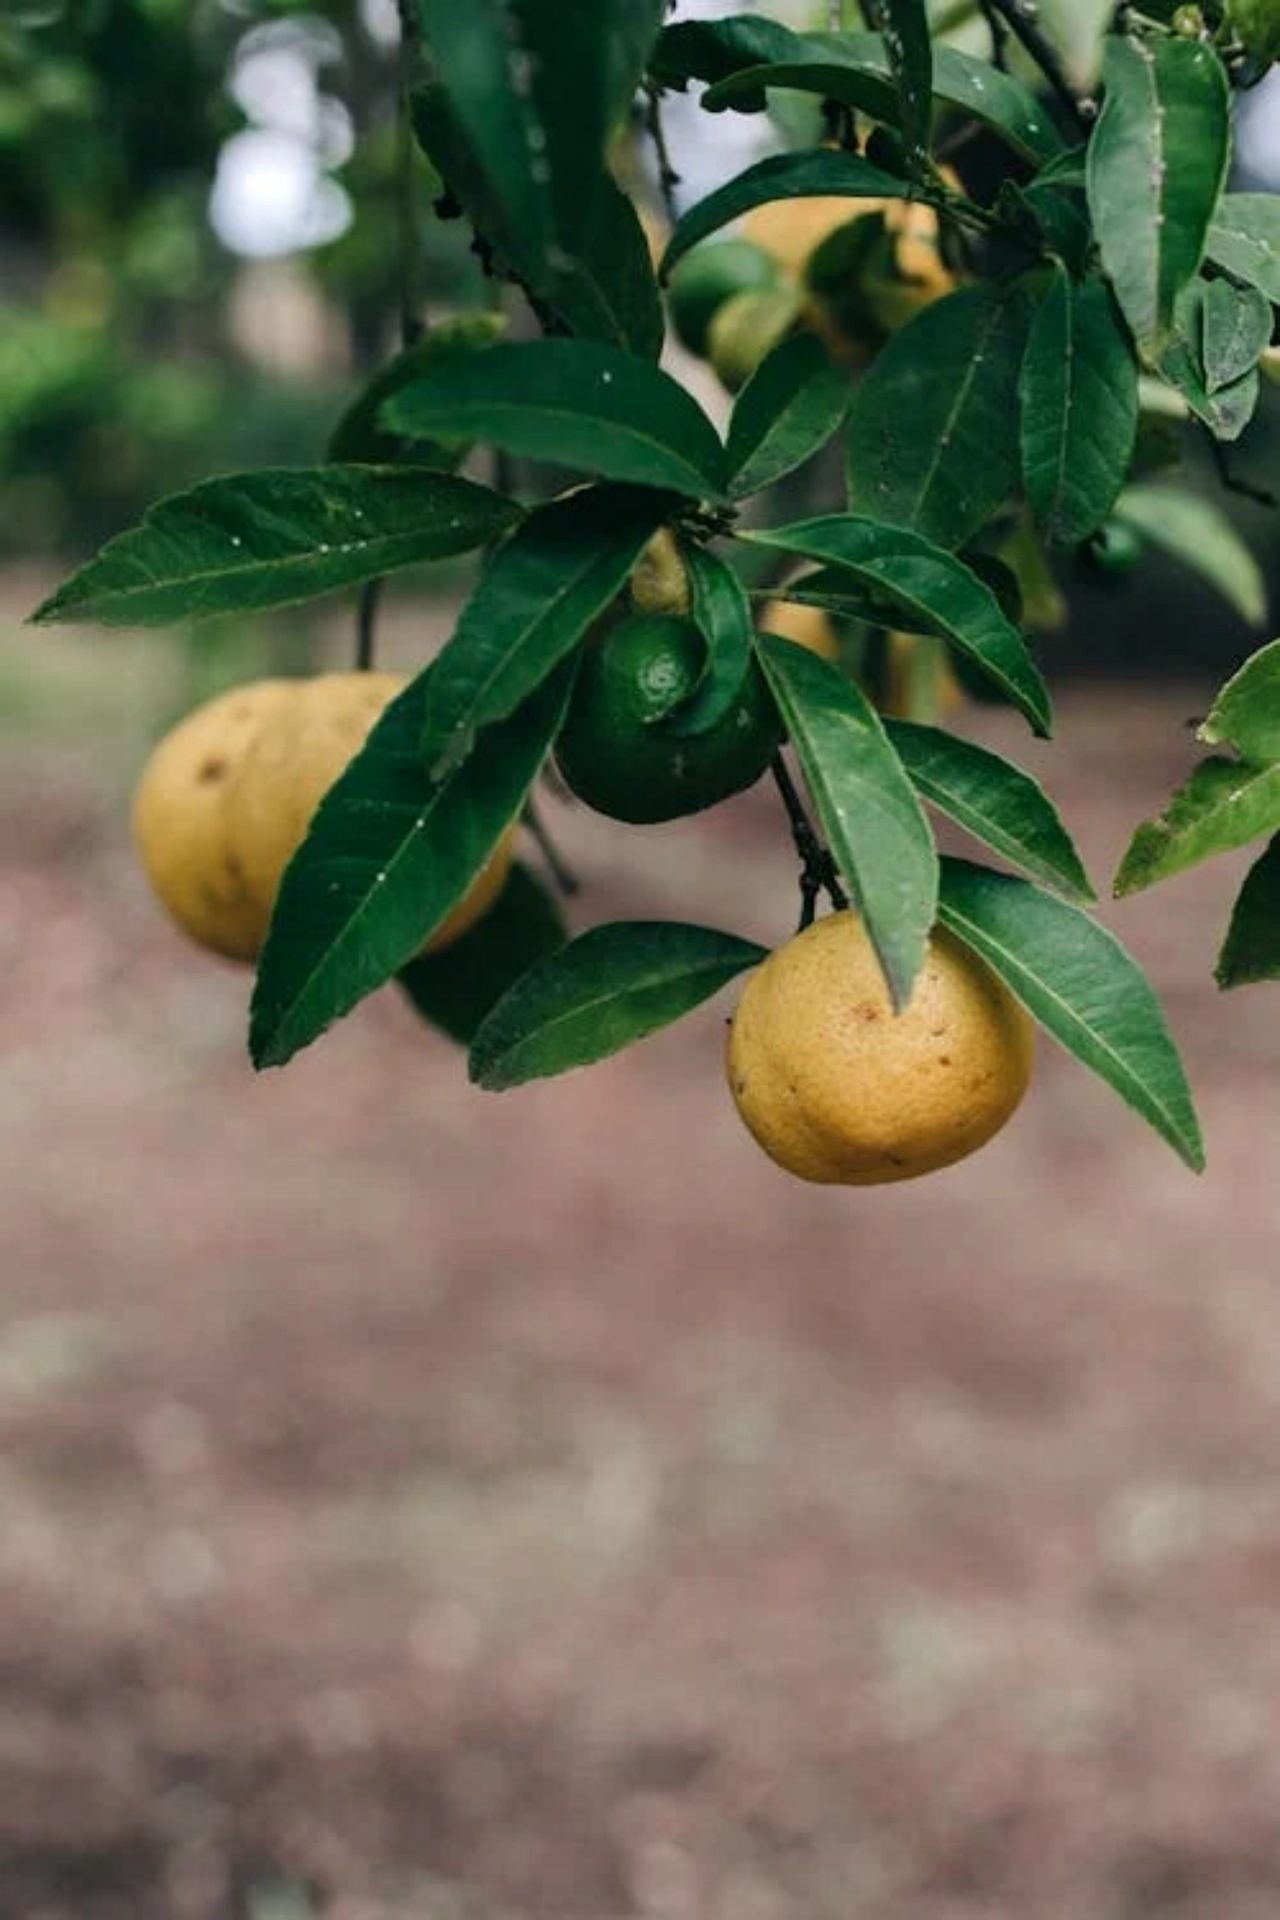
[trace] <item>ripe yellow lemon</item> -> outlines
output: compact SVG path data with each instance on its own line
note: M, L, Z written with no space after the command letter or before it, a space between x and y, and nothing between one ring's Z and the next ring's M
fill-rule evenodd
M784 1169L810 1182L867 1185L907 1180L952 1164L984 1145L1010 1118L1026 1091L1033 1060L1035 1027L992 969L945 930L936 930L909 1006L895 1017L871 942L859 917L845 910L825 917L777 949L749 978L730 1027L726 1072L739 1115L764 1151Z
M741 221L740 236L768 254L783 271L799 278L811 254L838 228L869 211L880 209L885 203L879 199L842 196L817 196L767 202L751 210Z
M830 661L837 661L840 656L839 642L829 615L823 608L775 598L767 603L757 622L761 631L785 638Z
M376 719L405 683L399 675L352 673L254 683L220 696L189 716L155 748L140 781L134 805L134 834L145 869L163 906L198 943L231 958L252 962L262 948L285 867L302 841L320 800L367 738ZM514 827L458 905L429 940L425 951L437 951L461 936L493 903L505 882L512 858Z
M662 527L654 534L641 552L629 577L628 586L632 605L637 613L667 615L685 615L691 611L692 591L688 567L675 534L669 527Z
M288 704L293 682L268 679L233 689L207 702L177 725L153 750L135 792L132 821L135 843L153 889L172 917L196 942L230 959L253 960L260 949L269 914L249 886L228 819L228 794L262 719L272 708Z

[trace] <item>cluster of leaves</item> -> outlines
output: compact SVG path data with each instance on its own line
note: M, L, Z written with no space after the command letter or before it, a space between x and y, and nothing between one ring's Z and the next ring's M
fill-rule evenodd
M1016 615L982 560L993 529L1028 523L1052 550L1089 541L1117 511L1160 528L1138 452L1144 409L1177 405L1229 440L1251 415L1280 285L1280 201L1224 191L1230 152L1231 76L1208 26L1148 12L1105 42L1100 116L1074 121L1013 74L934 40L921 0L880 0L877 30L798 35L759 15L665 25L666 0L599 0L589 9L411 0L412 125L494 267L525 293L544 337L509 341L493 323L440 326L382 373L340 424L325 468L235 475L166 501L61 588L36 617L155 624L203 613L276 607L483 546L485 557L451 640L390 708L323 804L286 877L256 984L250 1040L258 1064L279 1064L397 973L427 1015L472 1044L472 1076L494 1088L596 1059L679 1015L762 956L730 933L675 923L598 927L570 943L531 878L449 958L412 961L520 813L561 726L582 647L658 528L676 527L690 563L706 667L678 723L695 736L725 714L754 659L771 689L835 868L863 916L894 1000L904 1005L938 921L983 955L1051 1034L1112 1085L1194 1167L1203 1156L1191 1095L1155 996L1140 969L1087 910L1094 894L1070 838L1042 789L1019 767L940 728L881 718L854 682L829 663L755 629L737 559L810 563L797 596L943 640L1041 736L1051 731L1051 699ZM756 204L817 195L927 199L965 262L965 283L906 325L856 381L805 334L782 340L736 398L726 437L660 364L662 299L638 216L607 165L611 138L640 86L680 89L697 80L708 111L757 111L781 89L826 102L846 141L784 153L754 165L684 215L663 266ZM1280 826L1280 666L1269 648L1225 689L1204 730L1242 758L1206 762L1160 824L1140 831L1120 877L1128 889ZM1245 889L1222 966L1226 981L1280 973L1280 852L1274 839ZM840 436L845 444L846 497L837 511L782 526L741 510ZM456 472L472 443L587 476L582 485L539 504L516 503ZM937 142L972 122L1006 155L999 194L975 201L938 171ZM1013 871L939 856L926 807L958 824Z

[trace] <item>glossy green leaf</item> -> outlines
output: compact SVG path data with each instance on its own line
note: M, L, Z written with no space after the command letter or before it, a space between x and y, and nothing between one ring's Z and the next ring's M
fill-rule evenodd
M1280 836L1273 838L1250 869L1241 887L1215 968L1215 977L1220 988L1226 989L1280 977Z
M1232 850L1280 830L1280 765L1255 765L1216 755L1198 764L1158 819L1142 823L1135 832L1115 877L1114 890L1118 898L1138 892L1223 852Z
M511 715L573 649L621 590L645 543L663 522L669 501L655 490L604 485L571 492L534 510L490 559L477 580L453 634L435 661L426 701L422 748L424 763L435 780L444 777L472 750L478 730Z
M713 427L693 398L666 373L637 357L594 341L552 338L497 346L475 360L432 371L394 396L384 407L382 418L395 430L461 440L478 439L524 457L597 473L603 478L672 490L697 499L722 495L726 457Z
M901 127L901 110L891 62L880 33L792 35L789 45L772 36L761 47L764 58L752 58L749 38L734 33L741 16L709 24L709 32L724 31L718 50L720 69L702 101L711 112L728 108L752 110L763 104L766 88L792 89L811 93L849 107L896 129ZM1050 117L1023 83L955 47L934 43L932 85L934 99L989 128L1017 152L1035 164L1061 154L1065 143ZM709 69L715 62L707 56L702 64Z
M1267 609L1266 580L1258 563L1226 514L1215 502L1185 489L1165 484L1142 483L1125 489L1117 502L1116 515L1176 560L1198 572L1232 605L1246 623L1256 628L1265 621Z
M1030 316L1029 302L1018 292L987 283L963 289L929 306L888 341L855 391L847 425L848 503L851 511L914 530L943 547L957 547L983 526L1016 485L1019 470L1018 383Z
M1204 1168L1203 1142L1184 1070L1158 1001L1144 973L1109 931L1081 910L1020 878L944 857L939 914L942 923L990 964L1034 1017L1062 1046L1098 1075L1156 1130L1194 1171Z
M1203 283L1201 314L1202 339L1201 356L1206 388L1210 396L1240 380L1256 367L1262 352L1270 345L1273 322L1272 303L1254 287L1239 287L1222 278Z
M1173 327L1175 301L1199 268L1225 179L1230 150L1230 94L1225 70L1215 51L1199 41L1176 37L1142 40L1113 35L1106 42L1103 66L1105 101L1087 150L1088 199L1104 268L1139 348L1148 360L1158 359Z
M794 199L848 196L850 221L858 215L860 199L902 196L908 191L906 179L888 173L861 155L826 148L771 155L744 170L722 187L701 200L681 218L669 242L660 268L664 277L685 253L722 227L760 205Z
M757 638L757 652L774 693L829 848L856 901L877 954L892 1001L899 1010L908 1004L936 916L938 864L932 833L917 796L873 706L839 668L796 644L766 633Z
M778 587L760 591L758 597L764 600L778 599L821 608L845 619L862 621L874 627L888 628L905 625L902 606L896 597L873 584L856 581L849 573L835 567L820 567Z
M1259 377L1253 365L1229 382L1220 379L1212 384L1205 357L1210 344L1210 284L1197 278L1184 288L1175 305L1173 326L1159 359L1159 373L1177 390L1193 413L1208 426L1219 441L1231 441L1239 437L1253 415L1259 396Z
M882 39L899 104L898 124L916 177L922 177L928 168L932 114L932 48L929 17L925 0L882 0Z
M540 0L505 0L502 8L463 8L454 0L415 0L425 60L426 82L414 95L414 121L420 140L452 192L484 237L536 296L577 333L599 338L655 358L661 346L661 314L633 209L616 188L606 164L610 141L633 93L664 11L660 0L601 0L585 11L548 6Z
M1198 738L1207 744L1231 746L1246 760L1262 763L1280 761L1280 639L1256 651L1221 688L1198 732Z
M1018 629L1007 620L992 590L962 562L915 533L852 515L831 515L781 528L754 531L741 537L851 573L855 585L886 596L904 611L903 625L915 630L942 634L972 659L1041 734L1050 732L1049 694Z
M1122 489L1136 440L1138 417L1138 371L1130 343L1119 322L1108 287L1098 280L1074 286L1063 267L1057 267L1033 322L1027 342L1020 383L1023 475L1028 501L1046 537L1067 544L1079 543L1105 519Z
M766 950L751 942L701 926L672 922L621 922L593 928L525 974L493 1009L473 1038L469 1076L479 1087L496 1091L593 1063L670 1024L766 957Z
M922 798L1012 864L1073 899L1088 904L1096 897L1075 847L1050 799L1031 776L991 751L938 728L901 720L886 720L886 732Z
M685 90L692 79L711 84L747 67L787 60L795 54L802 36L759 14L741 14L714 20L679 21L662 29L650 60L650 75L659 85Z
M420 744L432 669L428 668L385 710L362 748L321 802L305 840L286 870L259 968L251 1010L250 1049L258 1067L281 1065L408 963L466 892L518 814L564 716L572 675L563 668L510 719L488 730L482 745L448 781L432 782L422 762Z
M1225 193L1219 204L1209 230L1206 250L1208 259L1237 279L1260 290L1272 303L1280 303L1280 195L1268 192Z
M462 1045L468 1045L484 1018L510 988L532 965L565 946L569 935L557 900L523 863L515 863L495 904L462 936L437 953L419 955L397 974L397 982L422 1018Z
M801 333L784 338L764 359L737 398L729 426L727 446L730 495L744 498L779 480L819 451L842 425L851 396L848 372L835 365L820 341L813 334Z
M158 625L224 613L256 611L292 604L348 587L402 567L471 550L497 536L520 516L517 505L466 479L422 469L331 465L315 469L263 470L208 481L154 505L138 526L113 540L37 609L35 621L93 620L113 625Z
M719 723L732 706L752 665L753 618L747 593L734 569L706 548L696 548L687 556L693 591L693 612L707 647L707 664L691 700L671 718L672 731L685 736L701 734Z
M403 462L452 470L465 455L466 448L395 435L378 424L378 413L384 401L429 368L486 350L497 342L506 330L506 317L493 312L454 316L436 323L425 337L400 352L375 373L345 411L330 436L327 450L330 461L386 463Z

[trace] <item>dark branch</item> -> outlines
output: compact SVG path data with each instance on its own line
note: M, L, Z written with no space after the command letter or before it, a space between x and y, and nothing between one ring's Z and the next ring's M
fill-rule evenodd
M780 752L771 761L771 771L784 805L794 843L801 862L801 883L802 907L800 925L802 930L813 922L818 894L825 890L837 910L847 907L848 901L831 853L818 839L799 794Z
M1057 51L1040 27L1035 0L989 0L990 10L1004 22L1039 68L1049 86L1070 113L1078 129L1086 134L1096 117L1097 109L1094 100L1079 95L1068 79Z

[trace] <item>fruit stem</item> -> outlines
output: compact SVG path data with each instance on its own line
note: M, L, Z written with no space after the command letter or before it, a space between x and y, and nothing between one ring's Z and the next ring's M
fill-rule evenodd
M521 817L538 847L557 889L564 898L571 898L580 891L580 882L562 855L533 800L528 798Z
M818 894L825 890L836 910L847 908L848 901L831 854L818 838L780 751L771 760L771 771L784 805L794 843L801 862L801 931L814 922Z

